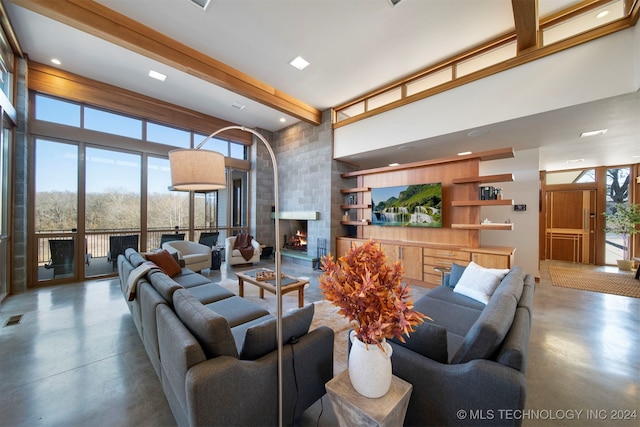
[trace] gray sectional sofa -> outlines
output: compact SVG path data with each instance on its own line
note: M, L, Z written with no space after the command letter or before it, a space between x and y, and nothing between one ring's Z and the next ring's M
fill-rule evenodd
M521 425L526 393L525 373L532 314L535 281L533 275L526 275L521 267L514 267L503 278L486 305L454 291L454 286L440 285L415 302L415 308L434 319L419 326L405 344L392 340L393 353L392 358L393 373L414 385L404 425L418 426L509 425Z
M132 272L147 260L132 248L118 257L118 270L123 292L136 326L152 364L158 375L175 419L180 426L259 426L278 425L276 325L275 318L262 308L234 294L203 276L185 268L177 275L170 277L157 267L152 269L136 282L135 297L128 302L127 283ZM308 332L314 309L312 304L283 315L283 337L285 344L283 351L283 424L291 424L310 406L325 394L324 384L333 377L333 330L323 326Z

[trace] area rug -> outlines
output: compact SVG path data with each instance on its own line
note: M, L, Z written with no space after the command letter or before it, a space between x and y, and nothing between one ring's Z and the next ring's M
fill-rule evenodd
M338 309L326 300L314 302L314 316L309 330L313 330L320 326L329 326L334 332L334 375L337 375L347 368L348 333L351 328L348 321L344 317L338 313ZM267 310L272 314L276 316L276 296L266 291L263 299L259 297L259 288L245 282L244 289L244 297ZM283 313L298 307L298 301L297 292L294 292L283 295ZM224 287L237 295L239 290L237 280L231 279L223 279L220 284ZM311 302L305 301L305 305Z
M550 265L549 268L552 284L556 286L624 296L640 298L640 281L634 279L634 275L630 273L609 273L573 268L569 268Z

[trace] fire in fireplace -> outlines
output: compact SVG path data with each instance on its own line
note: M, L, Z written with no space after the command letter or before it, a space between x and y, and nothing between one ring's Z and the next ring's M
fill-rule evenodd
M307 221L301 220L288 220L284 221L281 221L281 225L284 235L284 249L289 249L303 252L307 252Z

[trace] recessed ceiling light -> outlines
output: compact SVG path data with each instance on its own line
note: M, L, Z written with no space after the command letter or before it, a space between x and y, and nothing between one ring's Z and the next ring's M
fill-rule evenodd
M599 135L604 135L609 130L607 129L599 129L601 130L588 131L582 132L580 135L581 138L594 136Z
M239 110L242 110L247 107L246 106L238 102L234 102L231 106Z
M387 165L391 167L399 166L401 164L397 163L391 163Z
M472 154L472 152L470 151L466 151L464 152L460 152L456 154L459 156L463 156Z
M407 145L403 146L398 147L398 150L403 151L409 151L414 149L415 147Z
M478 129L468 132L467 135L469 137L476 137L485 135L489 133L490 131L486 129Z
M195 5L204 10L206 10L210 2L210 0L190 0L191 3Z
M566 163L579 163L584 161L584 159L575 159L571 160L567 160Z
M609 11L608 10L604 10L597 14L596 17L598 19L602 18L608 15L609 13Z
M283 117L278 120L283 123L286 122L286 118Z
M310 63L303 58L299 56L295 57L290 63L293 67L299 70L302 70L306 68L309 64Z
M150 70L148 74L148 76L152 78L163 82L166 80L167 76L163 74L153 70Z
M59 59L55 58L51 59L51 62L56 65L61 65L61 61Z

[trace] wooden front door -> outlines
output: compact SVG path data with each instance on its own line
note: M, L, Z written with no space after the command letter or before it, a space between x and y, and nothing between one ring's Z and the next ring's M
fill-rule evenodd
M546 192L545 249L546 259L591 264L595 264L595 232L596 190L559 190Z

